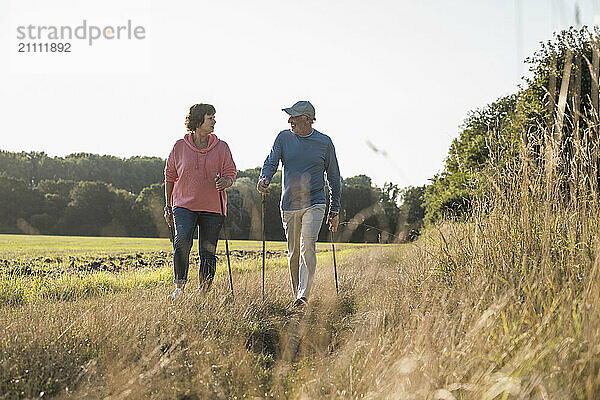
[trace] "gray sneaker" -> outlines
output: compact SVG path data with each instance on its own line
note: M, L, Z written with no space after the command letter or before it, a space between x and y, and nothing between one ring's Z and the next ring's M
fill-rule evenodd
M183 290L179 288L176 288L171 294L167 296L167 300L175 301L178 298L183 295Z
M294 301L293 306L297 308L303 308L307 306L308 305L307 298L305 297L300 297Z

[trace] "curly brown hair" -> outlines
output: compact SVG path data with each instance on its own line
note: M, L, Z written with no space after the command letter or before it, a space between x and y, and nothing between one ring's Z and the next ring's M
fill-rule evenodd
M215 107L209 104L200 103L192 106L189 110L185 123L187 131L194 133L199 125L203 124L205 115L212 115L216 113Z

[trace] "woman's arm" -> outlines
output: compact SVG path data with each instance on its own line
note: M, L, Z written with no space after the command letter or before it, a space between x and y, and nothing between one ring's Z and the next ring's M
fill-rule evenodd
M176 170L174 157L175 147L174 147L168 157L165 167L165 198L164 217L166 221L169 226L173 226L174 222L173 223L172 205L173 207L172 199L172 195L174 187L174 183L178 178L177 170Z
M233 185L237 171L231 152L228 145L224 141L223 143L224 145L223 154L220 178L216 179L216 184L217 190L221 191L230 186Z
M173 226L172 202L172 194L174 186L174 182L165 181L165 199L164 216L166 221L168 225Z

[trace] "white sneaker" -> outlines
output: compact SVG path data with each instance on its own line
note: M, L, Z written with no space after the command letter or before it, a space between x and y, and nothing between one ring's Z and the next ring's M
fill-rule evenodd
M183 291L179 288L176 288L171 294L167 296L167 300L175 301L177 298L183 295Z

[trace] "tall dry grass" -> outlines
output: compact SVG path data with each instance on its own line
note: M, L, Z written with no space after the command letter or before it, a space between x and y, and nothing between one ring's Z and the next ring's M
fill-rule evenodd
M345 267L362 277L351 289L359 297L357 311L351 318L353 335L334 356L320 359L316 368L304 369L305 383L299 387L298 394L310 398L418 398L447 399L472 398L495 399L518 398L600 398L600 295L598 247L598 138L594 124L588 131L574 131L573 158L566 159L560 145L548 134L539 147L530 147L523 141L520 160L494 164L481 175L481 190L472 215L466 222L445 222L433 227L403 254L384 252L364 269L351 263Z

